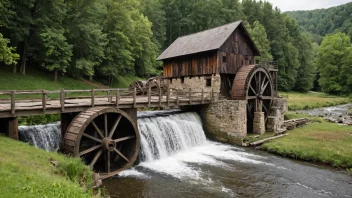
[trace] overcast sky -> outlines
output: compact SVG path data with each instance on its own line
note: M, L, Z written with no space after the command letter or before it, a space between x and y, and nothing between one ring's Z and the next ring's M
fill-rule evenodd
M352 2L352 0L266 0L270 2L275 6L273 7L277 6L281 11L286 12L284 11L301 10L310 10L323 8L327 8L343 4L350 2Z

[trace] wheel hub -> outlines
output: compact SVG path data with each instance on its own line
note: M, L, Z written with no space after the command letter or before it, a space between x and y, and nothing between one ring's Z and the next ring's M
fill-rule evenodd
M109 138L104 138L102 142L103 146L104 149L110 151L114 151L114 150L116 147L116 142Z

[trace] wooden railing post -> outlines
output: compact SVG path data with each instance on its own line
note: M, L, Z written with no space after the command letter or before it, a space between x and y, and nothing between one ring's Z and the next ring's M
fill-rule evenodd
M61 111L64 112L65 104L65 95L63 87L60 92L60 97Z
M162 102L162 92L160 87L159 89L159 105L161 108L162 104L161 106Z
M133 96L133 107L136 108L136 87L134 87Z
M110 90L107 90L107 94L108 102L111 102L110 94Z
M176 103L178 107L179 105L179 89L177 89L176 92Z
M169 106L170 92L170 88L168 86L167 93L167 108Z
M45 112L46 108L46 94L45 90L42 90L42 102L43 112Z
M118 88L116 91L116 106L118 109L120 98L120 91Z
M201 102L203 105L204 103L204 88L202 88Z
M94 101L95 103L94 98L94 88L92 88L91 93L91 106L94 107Z
M148 86L148 107L150 107L151 103L151 86Z
M191 91L192 91L190 87L189 90L189 104L192 104L191 97Z
M11 91L11 114L14 115L15 113L15 91Z

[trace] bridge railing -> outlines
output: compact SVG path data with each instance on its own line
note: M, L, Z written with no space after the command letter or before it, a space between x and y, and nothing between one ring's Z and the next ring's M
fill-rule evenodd
M137 95L136 89L132 90L124 88L125 89L102 89L80 90L14 90L8 90L0 91L0 111L10 111L13 116L17 110L16 106L31 106L31 109L42 109L44 113L47 108L51 108L61 109L62 113L69 104L70 100L83 100L82 104L78 104L78 106L91 106L93 107L97 105L115 105L118 107L123 104L133 104L133 107L142 106L148 107L152 105L166 106L173 105L188 105L209 103L220 99L220 93L213 90L206 90L202 89L201 91L189 89L167 89L166 92L161 90L157 92L149 90L141 95ZM54 107L52 104L48 105L48 102L57 103Z

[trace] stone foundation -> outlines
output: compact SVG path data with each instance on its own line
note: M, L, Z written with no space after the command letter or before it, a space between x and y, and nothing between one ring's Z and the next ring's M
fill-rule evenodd
M222 100L202 107L201 111L201 115L203 122L204 129L208 138L216 140L222 142L241 145L243 140L247 135L247 130L246 126L247 122L246 111L246 101L234 100Z
M215 75L203 76L201 76L183 77L183 82L182 84L182 79L180 76L179 78L165 79L165 85L171 89L188 89L190 88L195 91L202 91L203 88L205 92L209 92L213 89L215 91L219 91L220 89L221 83L221 79L219 74ZM207 79L211 79L211 85L207 87Z
M284 121L284 114L288 111L288 107L287 100L284 98L274 98L273 103L273 107L272 105L270 116L268 117L267 126L266 125L268 133L269 132L276 132L283 127Z
M260 135L265 133L265 117L264 112L255 112L254 114L253 131L254 134L260 134Z

